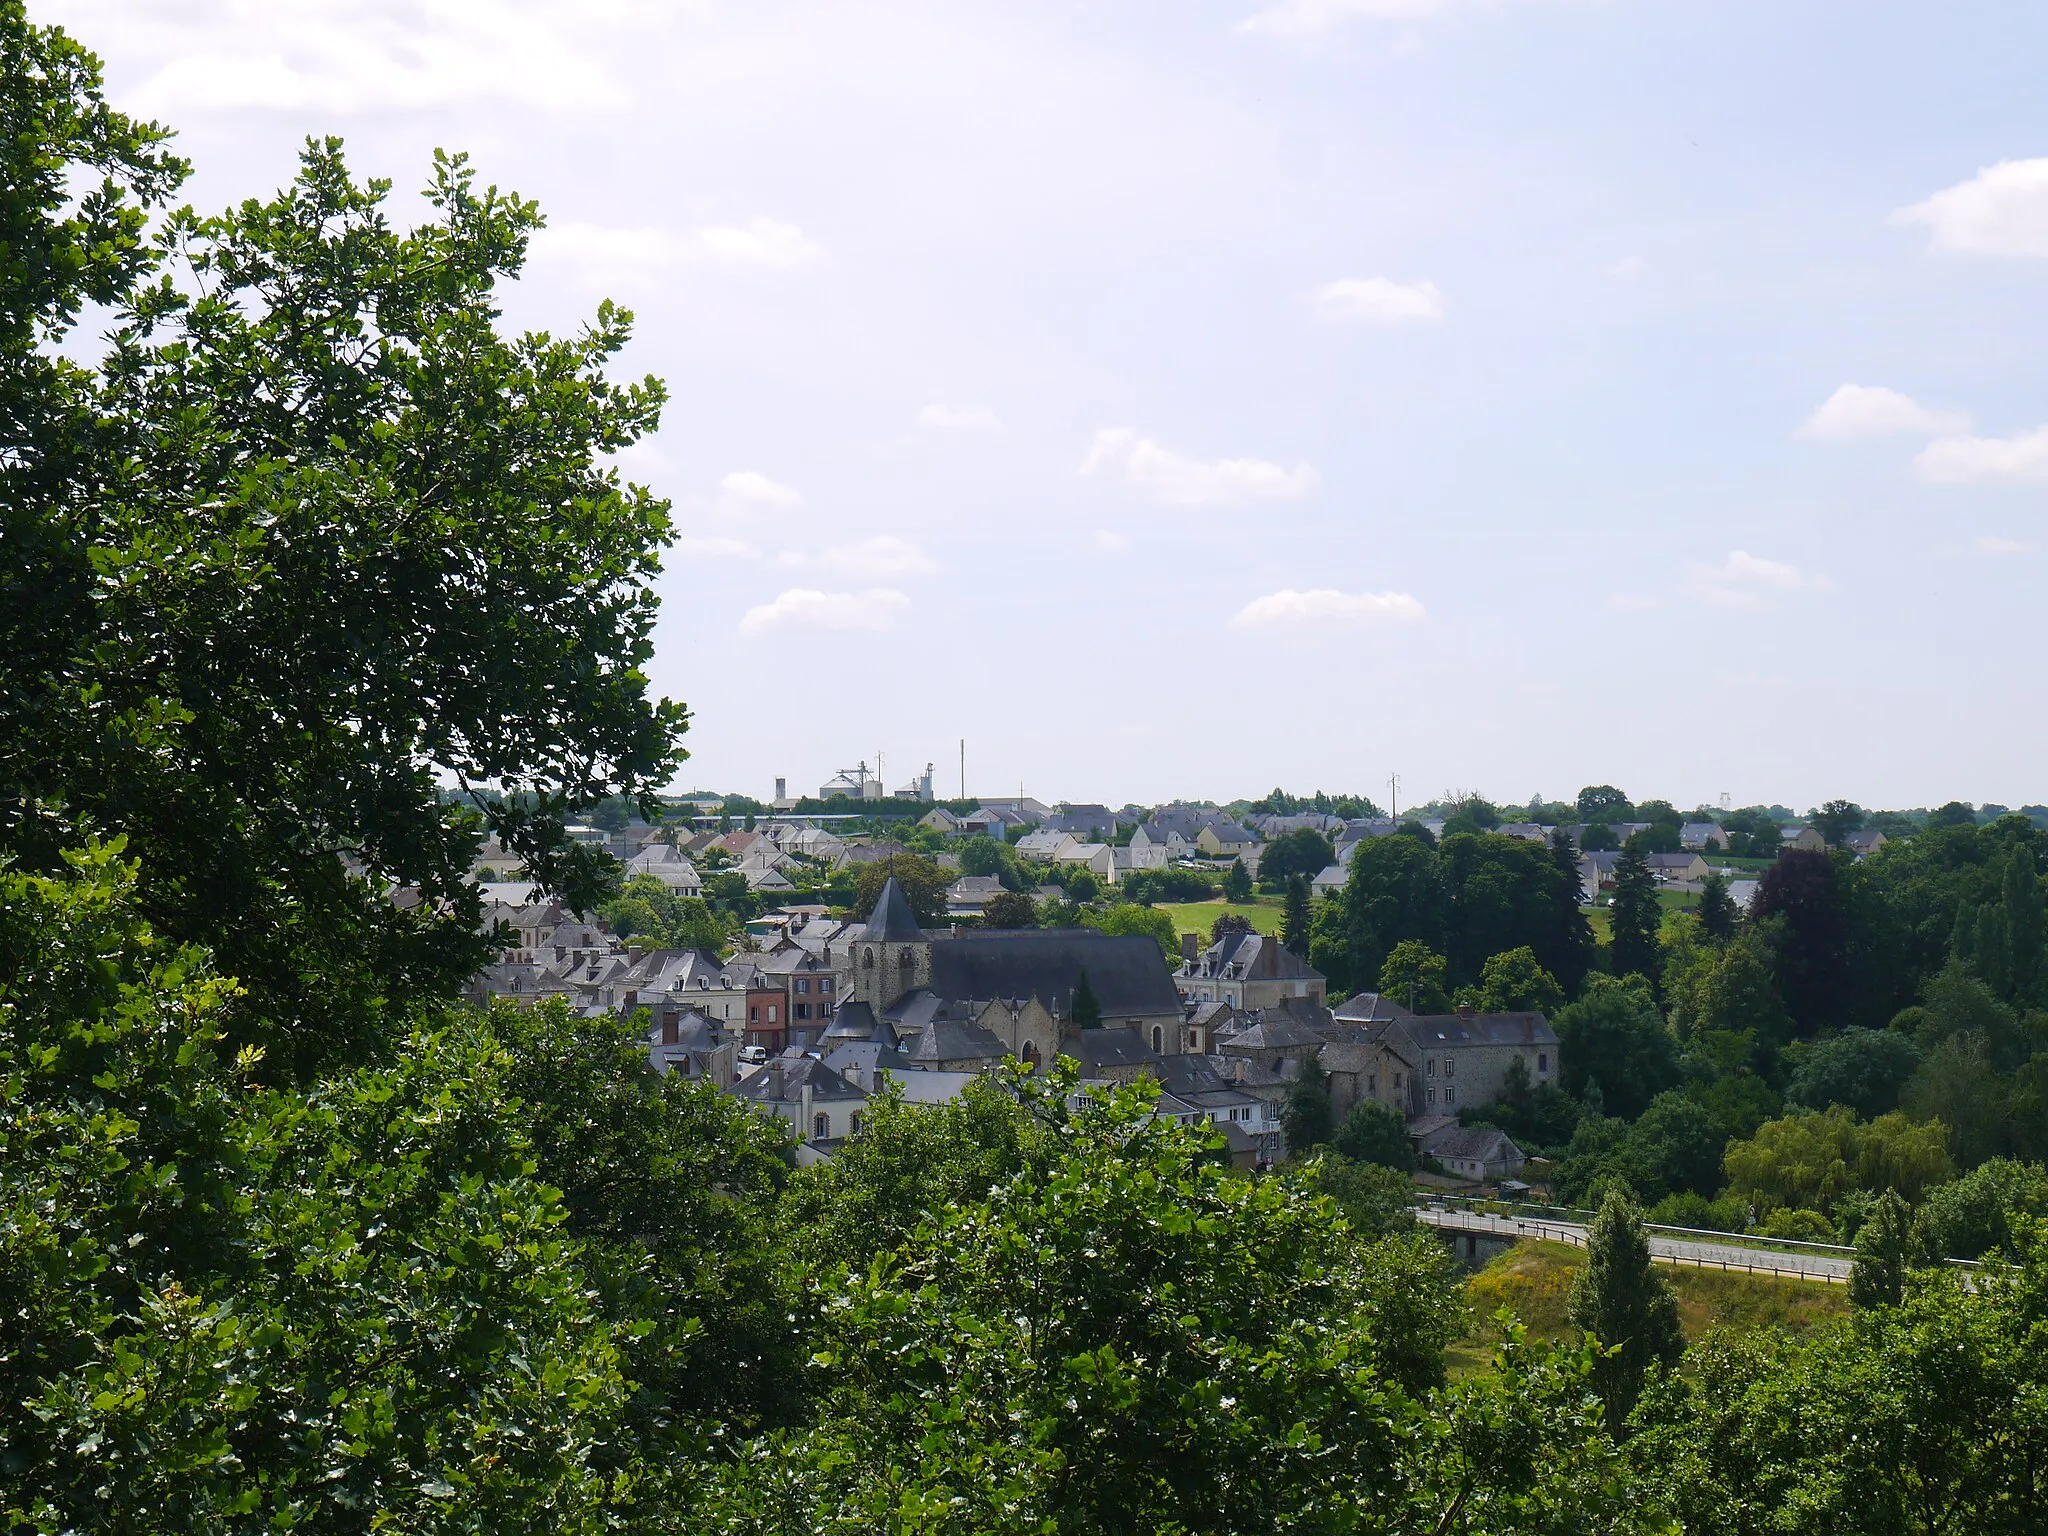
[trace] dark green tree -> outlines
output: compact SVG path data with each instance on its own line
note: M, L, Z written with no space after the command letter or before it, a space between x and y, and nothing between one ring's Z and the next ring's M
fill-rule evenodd
M1662 967L1659 939L1663 914L1656 898L1656 883L1643 854L1637 849L1624 850L1616 866L1614 891L1609 910L1612 938L1612 971L1617 975L1641 974L1656 983Z
M1253 889L1252 879L1240 858L1233 861L1223 880L1223 893L1226 900L1233 903L1244 903L1252 899Z
M1903 1198L1888 1188L1876 1196L1856 1237L1856 1258L1849 1284L1849 1301L1858 1308L1895 1307L1903 1300L1912 1247L1911 1212Z
M1611 785L1597 785L1582 788L1576 798L1576 806L1581 821L1587 823L1609 823L1629 820L1633 816L1631 803L1623 792Z
M931 859L912 853L900 853L861 865L856 882L854 915L861 919L871 914L888 881L894 877L919 922L927 924L938 923L945 909L946 893L951 883L951 875Z
M1310 944L1312 915L1308 876L1297 873L1289 876L1281 931L1283 946L1295 955L1306 957Z
M1100 1027L1102 1018L1101 1006L1087 969L1083 967L1071 998L1070 1017L1073 1026L1080 1029L1092 1029Z
M1927 824L1930 829L1961 827L1976 827L1976 814L1974 806L1969 802L1952 801L1946 803L1929 814Z
M1605 1352L1594 1368L1594 1384L1603 1402L1610 1431L1618 1436L1652 1372L1673 1366L1685 1349L1676 1299L1667 1280L1654 1268L1639 1208L1627 1194L1615 1189L1605 1197L1588 1237L1588 1263L1573 1285L1569 1308L1571 1322L1597 1340Z
M1370 986L1376 981L1389 954L1403 940L1416 939L1440 954L1445 930L1445 899L1436 851L1416 839L1391 836L1367 839L1359 844L1352 857L1352 872L1343 896L1343 927L1346 963L1354 986Z
M1336 1151L1355 1162L1375 1164L1400 1171L1413 1170L1416 1161L1413 1147L1408 1137L1405 1118L1394 1107L1363 1098L1352 1109L1335 1133L1332 1143Z
M1809 822L1823 837L1830 847L1840 846L1850 833L1860 830L1865 823L1866 812L1852 801L1837 799L1827 802L1809 814Z
M1283 881L1296 873L1311 879L1335 862L1335 854L1329 839L1322 833L1309 828L1302 828L1276 838L1262 850L1259 863L1261 880Z
M1853 981L1848 962L1849 931L1841 884L1833 858L1824 851L1787 849L1762 876L1751 910L1758 923L1775 921L1774 965L1777 988L1801 1035L1809 1035L1842 1022Z
M1451 1001L1445 983L1447 963L1444 957L1431 951L1418 940L1406 940L1395 946L1382 967L1377 982L1379 992L1419 1014L1441 1014L1450 1011Z
M1813 1045L1795 1070L1785 1092L1789 1101L1817 1110L1843 1103L1868 1120L1896 1109L1902 1089L1919 1065L1923 1054L1912 1038L1898 1031L1854 1028Z
M1241 913L1225 911L1217 916L1211 924L1209 939L1211 944L1220 943L1227 939L1253 932L1253 926L1249 918Z
M1006 890L997 894L983 909L982 924L987 928L1010 929L1028 928L1037 926L1037 908L1029 895Z
M1605 1113L1631 1119L1642 1113L1655 1096L1678 1081L1677 1047L1651 995L1640 981L1630 984L1596 974L1582 997L1558 1011L1553 1022L1560 1039L1561 1084L1576 1097L1589 1098L1591 1082L1598 1081Z
M1289 1156L1300 1157L1311 1149L1328 1143L1334 1131L1334 1112L1325 1074L1318 1063L1311 1058L1302 1063L1301 1074L1290 1093L1282 1114L1283 1137Z
M1739 921L1738 909L1729 891L1726 877L1717 872L1710 872L1702 883L1697 911L1702 931L1713 942L1724 945L1734 938Z
M1483 968L1478 1006L1489 1012L1540 1012L1550 1015L1563 1005L1564 996L1556 981L1540 966L1533 951L1524 946L1491 956Z
M2048 917L2033 849L2027 842L2014 842L2005 867L2002 893L2013 1000L2025 1006L2044 1002L2044 987L2048 987Z
M1620 847L1620 840L1612 828L1600 821L1586 824L1580 836L1580 847L1585 852L1612 851Z

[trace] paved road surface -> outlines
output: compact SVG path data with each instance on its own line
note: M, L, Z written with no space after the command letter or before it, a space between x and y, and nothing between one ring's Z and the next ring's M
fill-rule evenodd
M1772 1250L1652 1233L1648 1237L1653 1258L1677 1265L1794 1277L1829 1283L1847 1283L1854 1263L1849 1257L1830 1254ZM1424 1209L1416 1211L1420 1222L1441 1228L1509 1239L1538 1238L1585 1246L1588 1230L1581 1224L1524 1217L1497 1216L1458 1210Z

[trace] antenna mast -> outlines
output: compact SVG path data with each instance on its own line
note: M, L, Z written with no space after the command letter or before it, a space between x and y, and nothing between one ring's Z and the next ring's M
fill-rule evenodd
M1390 819L1398 824L1398 791L1399 781L1398 774L1390 775L1389 783L1390 801Z

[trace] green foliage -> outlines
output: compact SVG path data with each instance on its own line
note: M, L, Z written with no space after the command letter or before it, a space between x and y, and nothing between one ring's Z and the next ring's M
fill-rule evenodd
M1801 1112L1765 1123L1752 1138L1728 1145L1723 1160L1730 1193L1750 1203L1763 1215L1777 1208L1808 1209L1828 1213L1852 1190L1893 1190L1912 1203L1928 1189L1952 1177L1947 1128L1938 1122L1917 1123L1896 1112L1864 1125L1844 1106L1821 1112Z
M999 929L1013 929L1036 927L1038 920L1037 907L1029 895L1005 890L997 894L983 909L982 920L983 927Z
M1407 940L1395 946L1386 958L1378 977L1378 991L1421 1015L1448 1013L1451 1003L1444 986L1448 963L1444 957L1431 951L1421 941Z
M1268 843L1261 853L1259 867L1261 880L1286 881L1290 876L1299 875L1311 879L1337 861L1329 837L1312 829L1303 828L1283 835Z
M1572 1323L1594 1338L1603 1350L1593 1372L1593 1384L1602 1399L1610 1431L1618 1434L1651 1375L1676 1364L1684 1345L1675 1294L1652 1262L1639 1208L1628 1195L1615 1190L1606 1196L1588 1234L1588 1263L1574 1283L1569 1311Z
M1817 1044L1801 1059L1786 1090L1790 1102L1819 1110L1834 1104L1846 1105L1860 1116L1871 1119L1897 1107L1901 1090L1920 1064L1921 1050L1908 1036L1891 1030L1851 1029Z
M919 923L928 925L937 924L944 913L946 895L952 876L933 861L919 854L903 853L862 865L856 882L854 916L864 918L872 913L888 880L895 878Z
M1253 893L1252 881L1241 858L1235 858L1226 873L1222 885L1222 893L1227 901L1237 903L1249 902Z
M618 897L598 907L599 914L618 937L648 947L703 950L715 955L728 950L742 928L729 912L715 909L701 898L681 896L653 875L638 875L627 880Z
M410 999L450 994L489 953L469 875L488 827L542 885L586 908L605 892L616 862L563 835L569 815L619 792L645 792L674 772L686 712L648 692L658 550L671 533L666 504L620 481L610 456L657 425L664 394L655 380L619 385L604 370L629 337L627 315L609 306L570 338L500 336L498 284L518 274L539 215L530 203L477 186L460 158L437 159L425 215L401 231L384 215L385 183L353 181L332 141L308 144L290 190L213 218L174 213L161 230L162 283L112 298L115 344L94 401L108 453L88 498L53 488L32 503L41 531L16 578L71 594L35 669L0 704L0 803L50 803L128 838L144 910L161 932L205 944L250 996L227 1024L295 1075L376 1055ZM50 869L71 835L61 821L30 817L0 830L25 864ZM98 268L107 284L135 264L111 248ZM481 789L466 807L443 797L442 782ZM424 898L403 907L384 899L392 884Z
M1091 1029L1100 1027L1102 1018L1101 1006L1088 972L1084 965L1081 971L1071 999L1069 1018L1073 1027L1080 1029Z
M1850 1302L1858 1308L1899 1305L1904 1297L1907 1272L1914 1255L1910 1208L1897 1193L1887 1190L1877 1197L1856 1239L1856 1259L1849 1285Z
M1707 937L1716 943L1724 945L1734 939L1739 922L1739 912L1729 891L1726 877L1716 871L1709 873L1702 884L1697 910L1700 923Z
M1412 1170L1416 1163L1413 1147L1408 1138L1405 1117L1394 1107L1363 1098L1351 1110L1332 1140L1336 1151L1354 1163L1378 1165L1401 1172Z
M1840 846L1850 833L1860 830L1865 823L1866 814L1861 807L1847 800L1836 799L1829 801L1809 814L1809 823L1819 832L1830 847Z
M1417 1228L1412 1209L1417 1190L1407 1176L1391 1167L1371 1162L1356 1162L1331 1149L1325 1149L1305 1165L1315 1189L1333 1202L1357 1235L1368 1240L1385 1236L1412 1232Z
M1576 798L1576 810L1581 821L1588 824L1622 822L1633 819L1633 807L1624 793L1610 784L1582 787Z
M1976 1259L1988 1254L2018 1257L2020 1219L2048 1217L2048 1173L2041 1165L1993 1158L1953 1181L1930 1190L1915 1218L1915 1235L1928 1252L1937 1257Z
M1661 974L1661 953L1658 941L1663 916L1656 898L1656 883L1640 848L1625 849L1616 865L1614 891L1609 908L1612 949L1611 969L1617 976L1641 975L1655 982Z
M1751 907L1754 920L1773 924L1774 981L1799 1033L1807 1036L1843 1021L1851 995L1850 924L1844 890L1832 857L1823 851L1788 849L1764 873Z
M1304 957L1308 956L1313 922L1309 881L1308 877L1297 873L1288 878L1281 934L1283 946L1291 953Z
M1479 1007L1484 1011L1501 1012L1534 1011L1553 1015L1564 1002L1564 996L1556 982L1539 964L1532 949L1524 946L1494 955L1486 961L1481 975Z
M1723 1154L1728 1138L1707 1108L1680 1092L1659 1094L1633 1124L1615 1118L1581 1121L1555 1176L1559 1198L1578 1205L1619 1181L1643 1204L1654 1205L1673 1194L1689 1193L1708 1198L1720 1187Z
M1218 893L1217 882L1201 871L1176 868L1155 870L1135 870L1123 875L1118 885L1126 899L1141 904L1201 902L1214 898Z
M1304 1062L1301 1074L1287 1100L1282 1117L1283 1138L1289 1156L1299 1157L1330 1141L1335 1130L1334 1111L1325 1075L1319 1065L1312 1060Z
M1557 1012L1553 1022L1560 1041L1560 1082L1567 1091L1585 1098L1589 1084L1597 1082L1605 1110L1626 1119L1639 1115L1656 1095L1675 1084L1679 1073L1677 1046L1644 982L1638 977L1625 982L1598 975L1590 979L1585 995Z
M1159 945L1163 955L1172 964L1179 960L1179 943L1177 930L1170 913L1130 903L1120 903L1103 910L1091 910L1081 915L1081 924L1112 935L1140 935L1152 938Z

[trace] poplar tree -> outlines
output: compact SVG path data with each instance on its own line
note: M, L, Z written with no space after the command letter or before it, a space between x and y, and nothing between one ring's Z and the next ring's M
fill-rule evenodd
M1656 899L1655 880L1641 851L1632 846L1623 852L1616 866L1615 892L1610 907L1614 973L1623 976L1635 973L1656 981L1659 969L1660 954L1658 941L1662 915Z
M1898 1306L1903 1299L1911 1236L1911 1212L1905 1201L1894 1191L1887 1189L1876 1199L1856 1239L1857 1254L1849 1285L1849 1298L1853 1306L1861 1309Z
M2044 949L2048 949L2048 914L2044 914L2044 900L2031 848L2022 842L2012 848L2005 872L2003 892L2012 996L2021 1006L2037 1002L2041 997L2045 960Z
M1304 875L1297 873L1289 877L1282 926L1282 942L1288 951L1298 956L1307 956L1312 916L1308 880Z

